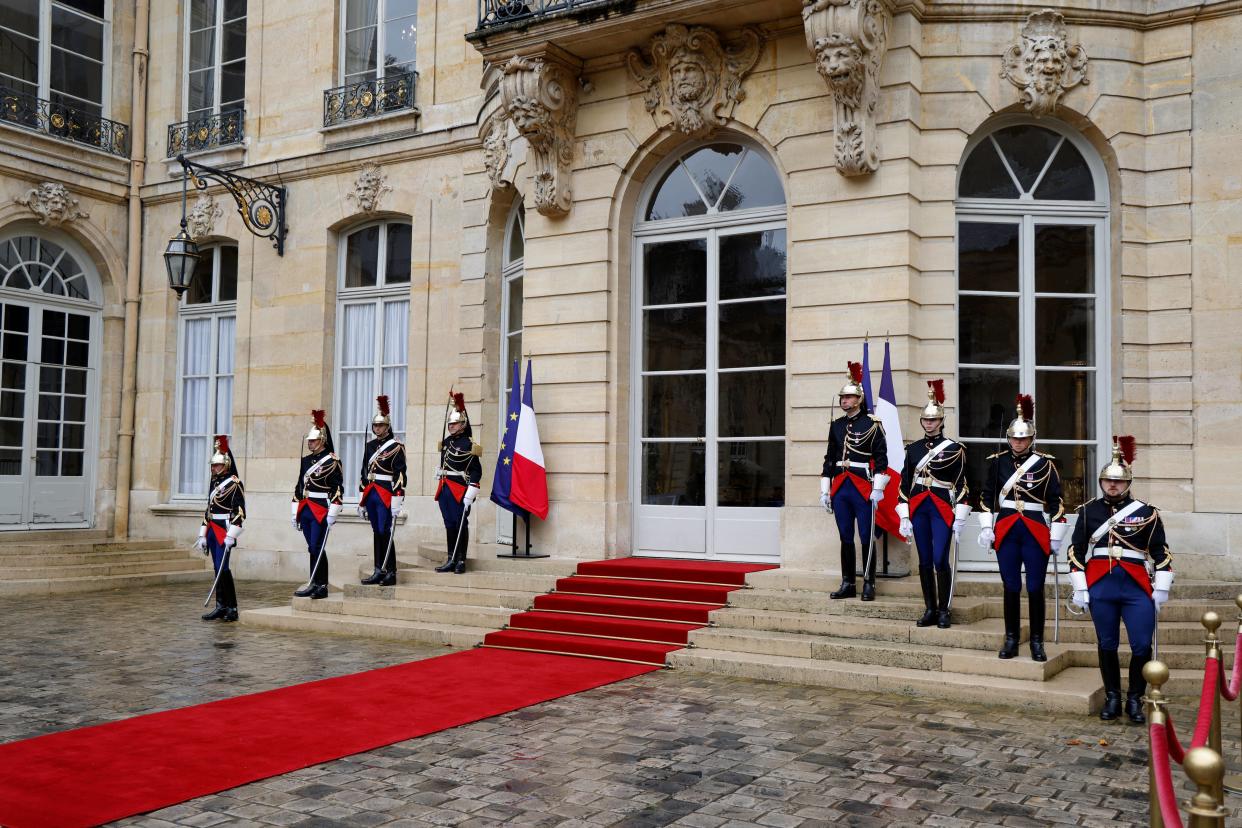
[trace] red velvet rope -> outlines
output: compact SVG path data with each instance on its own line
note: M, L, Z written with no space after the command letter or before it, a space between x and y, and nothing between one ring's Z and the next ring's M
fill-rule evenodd
M1197 722L1191 746L1192 748L1201 747L1207 744L1214 711L1218 684L1220 680L1220 663L1218 659L1210 657L1206 659L1204 676Z
M1236 642L1231 680L1226 682L1222 671L1221 676L1220 693L1226 700L1231 702L1236 700L1242 687L1242 629L1240 629Z
M1179 765L1183 764L1185 759L1185 751L1176 734L1171 715L1166 709L1166 740L1168 747L1169 756Z
M1170 747L1164 725L1153 723L1149 727L1149 736L1151 755L1151 760L1161 814L1166 828L1184 828L1177 803L1169 761Z

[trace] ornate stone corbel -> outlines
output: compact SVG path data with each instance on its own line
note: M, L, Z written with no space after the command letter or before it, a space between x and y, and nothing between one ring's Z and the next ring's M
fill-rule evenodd
M31 188L24 194L13 199L15 203L26 207L39 217L39 224L45 226L58 226L79 219L89 218L89 213L79 209L79 200L71 196L64 184L45 182Z
M706 27L671 24L649 41L646 55L635 49L627 55L627 64L632 77L644 88L644 104L660 127L671 127L691 137L702 138L726 124L736 105L746 97L741 82L757 63L762 43L758 30L747 26L724 43L715 31Z
M379 165L374 163L367 163L361 169L354 183L352 191L346 195L347 200L355 201L363 213L375 213L379 208L379 203L385 193L393 191L391 187L386 185L386 176Z
M550 49L535 56L515 56L504 65L501 81L502 108L519 134L525 137L531 150L534 182L534 205L543 216L556 217L567 215L572 205L571 176L581 63L566 53Z
M1021 99L1028 111L1037 116L1054 114L1062 95L1078 84L1089 85L1086 75L1088 57L1081 44L1069 45L1063 16L1050 8L1029 15L1021 31L1021 40L1010 46L1003 55L1001 77L1009 81L1021 91Z
M834 100L835 165L842 174L852 176L870 173L878 169L879 159L874 116L879 96L878 77L887 46L891 14L885 0L803 0L804 33L819 72L826 82Z
M191 237L197 240L210 236L214 233L215 224L223 215L223 210L213 197L204 193L198 193L192 209L186 214L187 229Z
M511 151L508 131L510 122L503 116L493 118L483 131L483 162L493 189L503 191L512 186L512 182L506 178L508 164L511 157Z

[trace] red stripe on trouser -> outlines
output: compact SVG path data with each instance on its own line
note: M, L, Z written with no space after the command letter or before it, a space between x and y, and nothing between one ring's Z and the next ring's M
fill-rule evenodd
M924 501L931 500L945 521L947 525L952 525L954 518L953 510L946 502L926 491L922 491L910 499L909 513L912 517Z
M1086 575L1088 587L1093 585L1111 571L1114 566L1119 566L1127 572L1150 597L1152 594L1152 586L1144 566L1136 563L1124 561L1115 561L1110 566L1110 561L1103 559L1092 559L1087 562Z
M998 521L995 530L995 544L998 549L1005 536L1020 518L1046 555L1050 553L1050 531L1048 526L1040 522L1031 519L1022 514L1014 513Z
M327 506L319 504L310 499L304 499L300 502L299 509L299 517L302 509L309 509L316 522L322 522L326 517L328 513Z
M373 482L369 482L363 491L360 498L360 502L365 502L369 493L373 490L377 492L381 500L386 507L391 508L392 492L382 487L377 485Z
M865 478L848 471L844 471L833 478L831 486L831 496L835 497L841 485L843 485L847 478L851 481L864 499L869 499L871 491L871 485Z

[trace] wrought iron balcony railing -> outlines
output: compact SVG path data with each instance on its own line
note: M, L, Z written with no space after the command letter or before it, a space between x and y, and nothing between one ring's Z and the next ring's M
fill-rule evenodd
M534 21L542 18L565 13L599 11L615 6L633 4L633 0L478 0L478 29L482 30L524 20Z
M361 81L328 90L324 92L324 127L366 119L393 112L414 108L416 85L418 74L415 70L377 79Z
M98 149L128 159L130 152L130 131L128 126L70 106L43 99L0 85L0 122L11 124L51 136Z
M241 143L244 137L244 110L230 110L201 118L173 124L168 127L167 157L171 158L181 155Z

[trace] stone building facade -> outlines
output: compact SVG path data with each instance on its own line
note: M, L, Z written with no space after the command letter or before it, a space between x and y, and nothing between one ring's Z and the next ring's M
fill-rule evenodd
M35 119L0 113L0 280L6 326L0 518L10 527L92 526L137 536L193 536L203 495L207 434L229 431L247 486L250 521L236 566L244 576L300 577L306 556L286 517L300 444L312 408L324 408L351 465L376 393L395 397L412 481L397 549L443 537L431 492L446 391L463 390L484 447L487 489L513 357L530 355L553 510L532 532L537 548L560 557L595 558L639 551L774 561L808 571L835 567L837 535L816 502L824 439L846 368L868 338L876 377L886 341L907 440L932 377L947 379L950 434L967 436L980 467L1018 390L1036 393L1043 444L1060 458L1072 501L1087 494L1114 434L1138 437L1137 494L1163 508L1182 570L1196 577L1242 578L1242 518L1234 469L1241 468L1242 183L1228 159L1242 127L1242 10L1233 2L938 3L933 0L471 0L36 2L39 14L100 22L102 108L74 98L79 110L132 130L132 144L53 125L67 98L51 68L57 44L39 41L37 66L0 67L0 85L55 105ZM248 231L231 196L218 187L189 194L187 225L207 253L186 301L169 291L161 255L183 214L180 150L192 160L288 188L284 255ZM27 286L16 277L61 250L80 266L86 296ZM472 554L491 555L511 524L482 498ZM365 527L346 523L331 550L339 574L368 551ZM85 339L53 332L63 315L87 317ZM46 348L64 347L60 364L34 352L34 317ZM962 566L986 571L992 562L964 543Z

